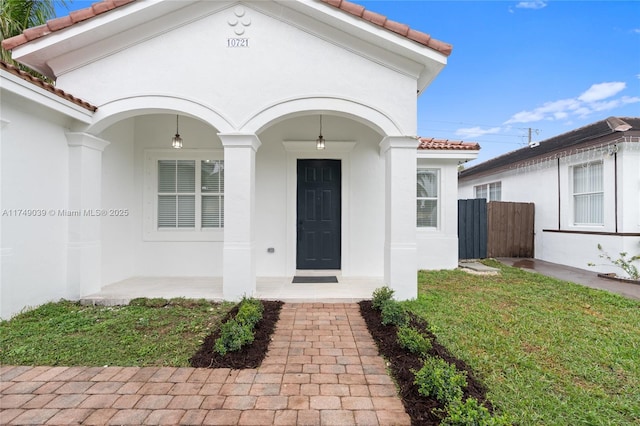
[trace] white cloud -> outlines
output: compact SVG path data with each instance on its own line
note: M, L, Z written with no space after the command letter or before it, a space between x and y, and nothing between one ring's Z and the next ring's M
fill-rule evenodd
M456 130L455 135L466 139L473 138L477 138L477 137L489 134L495 134L501 131L501 127L495 127L487 129L483 129L480 127L475 127L471 128L463 128Z
M603 83L593 84L591 87L575 98L563 99L547 102L540 106L530 111L521 111L513 115L503 124L528 123L546 120L569 120L573 117L584 118L596 112L609 111L633 103L640 103L640 97L622 96L618 98L613 98L626 88L626 83L622 82L605 82Z
M534 9L541 9L547 6L547 2L540 0L536 0L532 1L523 1L519 2L516 6L517 8Z
M592 102L602 100L614 96L618 93L626 88L626 83L622 82L604 82L606 83L595 84L591 86L588 90L581 94L577 99L584 102Z

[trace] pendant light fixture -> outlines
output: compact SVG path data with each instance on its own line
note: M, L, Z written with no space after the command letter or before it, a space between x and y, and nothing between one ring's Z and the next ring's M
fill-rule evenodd
M183 141L179 134L179 130L178 126L179 124L178 119L179 121L179 117L177 114L176 119L176 133L174 137L172 139L172 147L176 149L181 149L183 145Z
M317 150L321 150L325 149L325 140L322 134L322 115L320 115L320 130L318 139L316 141L316 146Z

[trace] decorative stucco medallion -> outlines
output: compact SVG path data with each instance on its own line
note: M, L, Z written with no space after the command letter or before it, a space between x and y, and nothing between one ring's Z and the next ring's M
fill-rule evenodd
M234 10L234 15L227 20L228 24L233 28L234 32L238 37L244 34L247 27L251 26L251 20L246 14L245 9L241 6L237 6Z

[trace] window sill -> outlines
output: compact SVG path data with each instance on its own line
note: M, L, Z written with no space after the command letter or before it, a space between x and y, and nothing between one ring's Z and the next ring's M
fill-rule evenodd
M217 230L207 230L203 231L193 230L190 231L186 230L165 230L161 231L157 230L149 231L145 232L143 240L153 242L220 242L224 241L224 231L216 229Z

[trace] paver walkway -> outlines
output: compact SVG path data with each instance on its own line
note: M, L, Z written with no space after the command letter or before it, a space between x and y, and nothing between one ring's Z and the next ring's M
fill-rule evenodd
M283 307L265 359L259 368L240 370L223 369L108 367L38 367L6 366L0 367L0 424L31 424L142 425L146 424L227 425L411 425L391 379L355 303L343 304L287 304Z

